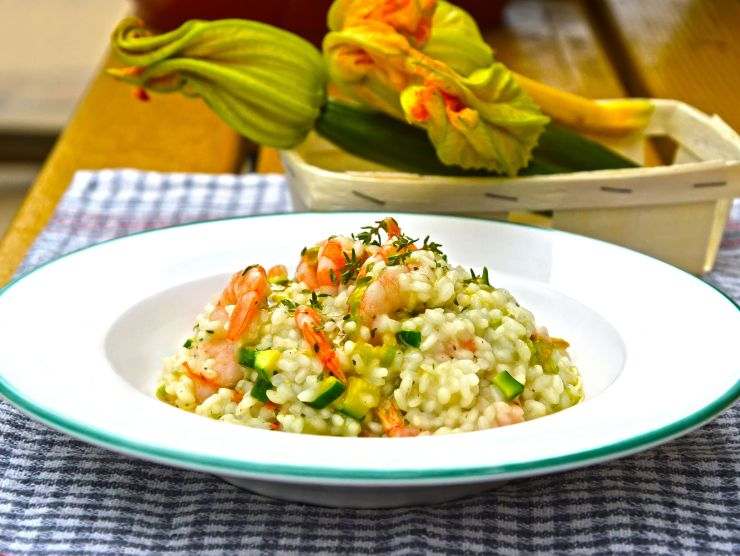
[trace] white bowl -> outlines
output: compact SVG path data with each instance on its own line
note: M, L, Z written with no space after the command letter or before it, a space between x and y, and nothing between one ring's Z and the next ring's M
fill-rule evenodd
M189 332L195 314L219 291L229 273L252 262L294 264L302 246L333 233L349 233L386 214L372 213L316 213L251 217L187 225L133 235L70 254L36 270L5 288L0 295L0 323L4 346L0 356L0 393L31 416L80 439L143 459L215 473L243 487L272 496L324 505L371 507L433 502L481 491L499 481L589 465L638 451L683 434L712 418L740 395L738 363L727 348L740 338L740 312L735 304L708 284L665 264L623 248L565 233L460 217L396 215L405 231L415 237L429 234L443 245L452 262L474 267L489 266L494 284L510 289L522 304L533 311L538 322L572 343L571 354L582 372L587 400L572 409L519 425L464 434L410 438L336 438L260 430L210 420L160 403L152 394L163 356L170 354Z

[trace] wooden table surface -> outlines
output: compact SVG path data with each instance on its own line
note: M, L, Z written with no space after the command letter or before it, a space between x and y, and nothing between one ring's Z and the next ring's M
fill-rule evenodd
M603 98L627 95L673 98L688 102L707 112L719 114L736 129L740 129L740 39L740 2L733 0L513 0L507 8L503 25L485 32L499 59L514 69L537 79L589 97ZM94 79L0 243L0 286L10 279L39 232L44 228L76 170L112 167L129 167L165 171L204 172L236 172L242 167L249 147L199 101L176 96L153 96L149 102L134 102L131 89L100 73ZM261 168L274 168L274 160L268 152L262 157ZM114 64L107 56L102 67Z

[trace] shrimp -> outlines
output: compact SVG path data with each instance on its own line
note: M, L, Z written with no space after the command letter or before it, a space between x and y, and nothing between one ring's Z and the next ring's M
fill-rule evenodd
M233 388L244 376L244 370L236 361L235 355L240 337L245 333L256 316L260 306L265 302L269 288L264 268L256 265L233 275L220 297L209 318L216 320L228 320L229 324L227 335L219 334L197 344L193 349L191 362L199 362L190 366L184 363L184 369L193 382L195 395L199 402L216 392L219 388ZM235 305L230 317L225 309L226 305Z
M395 403L391 400L387 400L375 411L380 421L386 435L390 437L409 437L419 435L421 431L416 428L407 426L404 419Z
M317 272L317 279L319 286L332 292L335 292L339 285L341 280L341 275L354 249L354 243L352 239L346 237L334 236L325 241L318 251Z
M279 281L288 278L288 270L284 265L280 264L272 267L267 271L267 277L268 281Z
M342 271L346 265L347 259L346 255L353 250L353 242L350 238L334 236L309 249L304 249L301 256L301 261L296 271L296 280L303 282L308 288L315 291L320 289L329 293L335 293L339 285Z
M401 236L401 231L399 226L397 222L393 217L387 217L380 222L381 227L385 230L387 234L389 239L395 237Z
M221 296L217 304L217 308L223 310L226 305L235 305L229 320L227 339L233 341L237 340L245 333L256 316L259 308L266 300L269 289L266 273L263 267L259 265L254 265L241 272L234 274Z
M496 421L499 426L503 426L523 422L524 420L524 414L523 410L519 405L506 403L507 402L494 402L494 406L496 410Z
M326 287L333 288L339 285L341 273L346 264L344 256L344 247L341 238L335 237L327 240L321 247L318 253L317 268L317 280L320 287Z
M227 338L219 338L201 342L193 348L193 357L189 360L194 363L186 369L192 379L195 374L204 384L196 383L196 387L205 388L209 385L216 389L221 388L233 388L244 376L244 370L237 362L235 356L237 344Z
M365 322L372 322L378 315L385 314L390 314L403 308L406 304L405 296L402 294L399 281L399 275L405 270L399 266L386 267L381 271L377 278L368 284L362 296L359 306L359 314Z
M301 254L301 259L295 273L295 277L296 281L301 282L312 291L317 289L319 286L316 273L317 271L317 260L318 248L314 247L309 249L304 249Z
M219 386L213 382L204 378L199 374L192 370L187 363L183 363L183 368L193 383L194 393L196 400L199 404L216 392L218 391Z
M326 337L320 329L321 322L321 318L317 311L312 308L305 306L300 306L296 309L295 316L295 320L296 324L303 336L319 359L332 375L343 382L346 382L346 378L340 366L339 360L337 355Z
M371 264L382 261L387 263L391 256L398 255L409 251L413 251L417 249L416 245L407 238L402 236L400 228L394 218L389 217L379 222L380 227L386 231L387 237L387 241L382 245L369 245L365 246L366 253L364 262L357 277L362 278L367 272ZM400 238L399 242L390 242L394 238Z

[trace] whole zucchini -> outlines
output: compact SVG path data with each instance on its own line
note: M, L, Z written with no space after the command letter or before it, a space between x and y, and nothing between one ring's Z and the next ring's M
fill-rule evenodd
M425 131L380 112L328 99L313 127L317 133L349 153L400 171L430 175L469 176L491 176L496 174L483 170L466 170L462 168L443 164L438 158L436 152ZM608 169L636 167L635 163L598 143L560 126L550 123L541 136L530 163L518 175L537 175Z

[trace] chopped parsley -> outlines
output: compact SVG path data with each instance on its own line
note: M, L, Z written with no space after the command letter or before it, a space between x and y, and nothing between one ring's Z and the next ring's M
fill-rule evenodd
M335 284L337 281L336 273L335 273L334 269L330 268L328 272L332 284Z
M193 342L192 338L190 338L185 341L183 345L184 348L189 349L192 347L193 343Z

